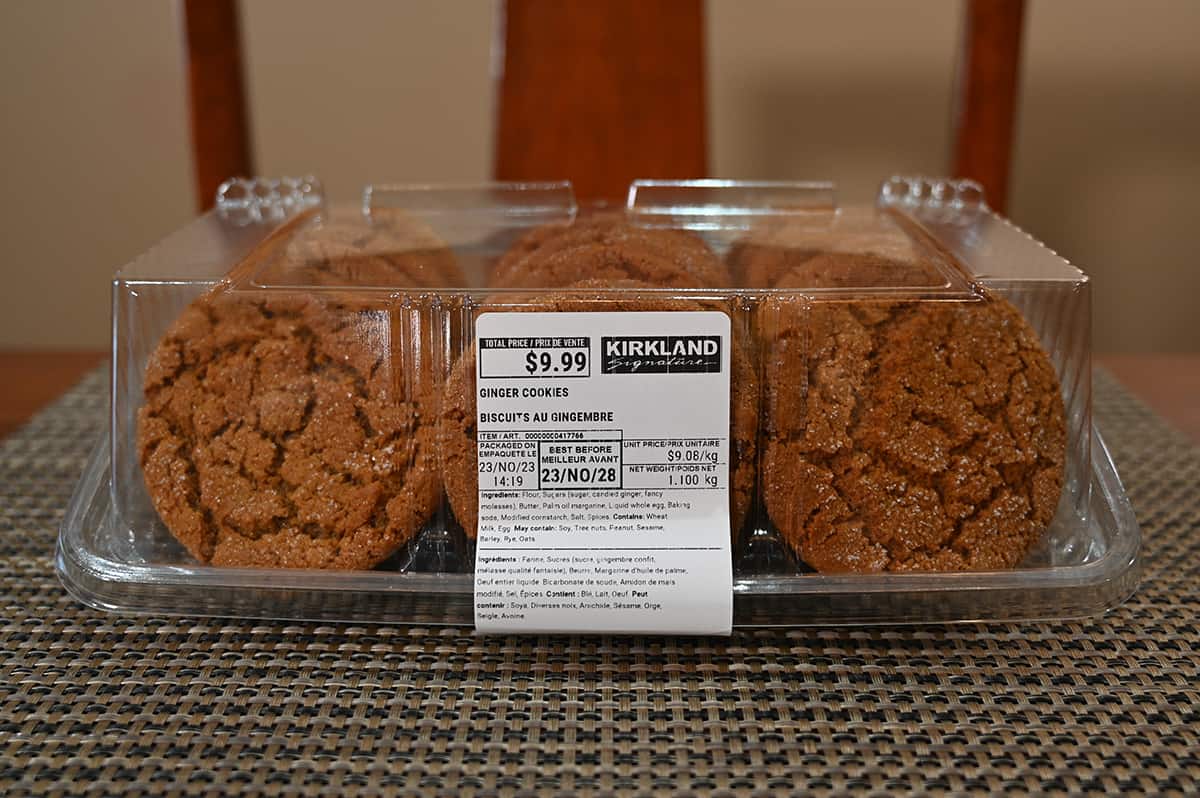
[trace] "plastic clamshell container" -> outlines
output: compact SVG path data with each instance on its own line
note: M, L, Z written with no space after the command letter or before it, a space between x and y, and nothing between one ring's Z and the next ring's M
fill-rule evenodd
M471 625L473 545L444 498L412 540L374 570L219 567L200 563L167 531L148 495L137 453L137 417L148 360L166 331L188 305L235 271L239 290L253 296L335 295L350 312L370 314L365 334L406 374L416 361L443 377L472 343L474 314L562 289L523 287L517 294L487 286L490 269L522 233L545 224L569 225L581 214L567 183L368 187L360 208L327 205L316 179L234 181L222 188L216 208L179 231L118 273L113 282L112 418L109 432L92 453L61 525L57 555L59 576L72 595L92 606L114 611L265 618ZM769 336L774 308L851 301L977 301L982 289L1000 296L1020 310L1052 362L1061 388L1067 439L1061 496L1054 519L1022 561L1012 570L839 574L807 571L776 530L759 496L734 545L734 623L735 627L939 622L1081 617L1114 607L1134 592L1139 574L1140 531L1109 455L1091 422L1090 285L1083 273L987 208L976 183L898 176L884 182L874 207L840 207L828 184L712 181L636 181L623 211L630 224L688 230L704 239L718 257L761 238L776 247L862 248L899 254L922 268L901 273L841 274L798 287L750 285L696 289L653 289L657 296L720 302L746 331ZM439 242L454 252L454 277L425 272L421 256L403 277L376 271L369 258L355 263L348 278L320 267L326 248L346 239L362 254L364 222L393 216L419 223L417 232L405 227L403 247L421 255Z

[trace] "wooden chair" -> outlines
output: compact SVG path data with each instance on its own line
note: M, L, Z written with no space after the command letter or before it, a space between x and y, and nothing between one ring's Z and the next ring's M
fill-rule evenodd
M502 26L504 65L497 87L498 107L494 176L501 180L572 179L579 199L619 199L633 178L699 178L707 175L703 0L606 0L602 2L569 2L565 0L504 0ZM953 110L954 146L950 172L982 182L990 205L1002 211L1006 208L1013 138L1024 0L966 0ZM217 185L229 176L252 173L235 0L184 0L198 207L210 207Z

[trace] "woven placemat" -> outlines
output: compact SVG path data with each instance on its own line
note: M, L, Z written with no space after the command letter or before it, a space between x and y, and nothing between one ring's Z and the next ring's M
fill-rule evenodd
M786 791L840 793L856 788L877 792L1198 792L1200 783L1200 451L1102 374L1097 377L1096 412L1144 528L1145 579L1136 597L1104 618L1080 622L747 632L729 638L474 638L466 628L326 625L125 617L85 609L66 596L53 572L55 530L88 448L105 422L106 386L97 372L0 447L0 794L235 793L671 794L772 795Z

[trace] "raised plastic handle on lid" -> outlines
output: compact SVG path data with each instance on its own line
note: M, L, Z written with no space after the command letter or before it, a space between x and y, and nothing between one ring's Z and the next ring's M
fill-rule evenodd
M320 180L312 175L300 177L280 177L231 178L220 185L217 190L215 206L218 213L225 219L239 225L280 222L301 211L322 205L325 199L324 190Z

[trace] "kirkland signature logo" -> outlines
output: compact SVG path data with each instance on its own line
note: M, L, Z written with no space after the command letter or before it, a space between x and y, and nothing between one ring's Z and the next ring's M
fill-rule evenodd
M721 336L622 336L601 338L601 372L605 374L660 373L719 373L721 369Z

